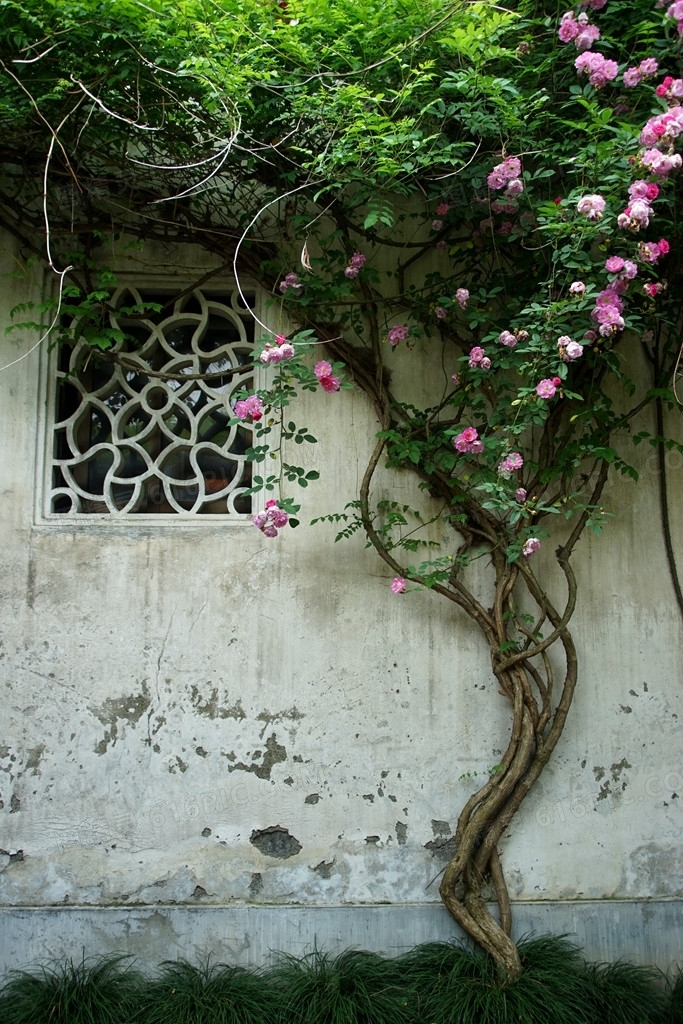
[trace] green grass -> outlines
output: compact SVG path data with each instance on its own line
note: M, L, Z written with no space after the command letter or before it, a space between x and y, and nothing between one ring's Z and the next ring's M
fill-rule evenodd
M499 982L492 959L473 949L454 943L432 943L417 947L400 959L406 974L419 994L419 1019L430 1024L520 1024L594 1024L587 1012L585 993L582 988L584 962L579 949L563 938L539 938L519 942L523 970L520 977L507 983Z
M157 977L151 979L142 994L135 1021L145 1024L271 1024L277 1019L279 1002L277 993L269 977L259 972L221 964L196 967L184 961L163 963Z
M30 971L12 971L0 988L0 1024L683 1024L683 974L667 979L657 970L624 963L598 964L586 962L580 949L563 937L527 938L518 944L524 970L517 979L501 983L490 958L462 943L426 943L393 960L370 952L348 950L336 956L317 950L300 958L284 953L267 972L221 964L192 965L186 961L166 962L149 978L136 971L127 957L104 957L45 964Z
M132 969L128 958L115 956L84 959L77 963L71 962L43 964L33 972L23 971L12 972L0 991L0 1021L4 1024L127 1024L132 1018L143 984L143 978Z
M335 957L316 950L300 959L290 955L283 955L272 974L281 992L282 1019L289 1024L409 1024L414 1019L413 1012L414 997L410 987L402 983L394 962L371 952L348 950Z

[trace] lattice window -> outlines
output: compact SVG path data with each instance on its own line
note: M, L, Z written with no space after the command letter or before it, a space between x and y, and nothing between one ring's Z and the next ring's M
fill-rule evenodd
M113 297L110 325L126 335L113 351L121 362L112 362L93 354L85 340L58 352L55 389L50 406L52 452L45 512L51 516L157 514L191 517L216 514L240 519L252 511L252 497L244 493L251 485L251 464L245 460L245 451L253 442L249 424L229 425L231 398L239 388L253 386L253 319L241 305L237 291L218 294L199 288L176 300L156 289L123 287ZM134 316L124 311L139 304L158 303L162 311ZM153 372L181 376L180 381L154 376ZM205 380L181 378L206 374Z

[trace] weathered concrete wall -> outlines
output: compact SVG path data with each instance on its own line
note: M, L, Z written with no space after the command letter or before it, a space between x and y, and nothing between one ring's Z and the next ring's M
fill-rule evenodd
M390 595L388 570L356 540L334 546L332 526L302 527L270 541L250 526L221 523L39 523L34 509L41 478L41 366L45 345L0 373L2 435L0 544L4 553L0 772L0 906L304 905L437 903L437 876L459 808L479 777L499 759L508 713L487 670L487 653L471 627L433 594ZM504 862L514 900L667 899L681 896L683 772L678 726L681 709L681 630L658 523L656 463L642 450L642 485L619 480L609 490L615 517L602 537L583 540L577 563L582 592L574 628L583 668L571 720L553 761L504 844ZM362 395L313 395L297 418L321 439L310 454L323 479L306 493L302 519L339 510L355 493L375 429ZM673 538L683 562L683 460L669 453ZM5 277L0 300L0 323L7 324L11 306L27 298L28 279ZM0 340L0 366L28 351L36 337L20 331ZM176 264L175 254L155 253L156 270ZM16 267L10 243L1 255L7 272Z

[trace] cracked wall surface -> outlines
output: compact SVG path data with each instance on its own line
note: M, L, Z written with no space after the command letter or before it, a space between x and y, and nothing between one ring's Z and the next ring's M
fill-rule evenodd
M248 524L39 523L34 512L40 482L40 350L1 375L3 517L0 526L5 565L2 577L0 788L0 904L7 906L261 903L266 904L420 903L438 901L437 877L451 851L457 811L501 756L510 716L488 671L488 655L474 630L433 594L391 595L389 574L358 539L333 548L334 529L300 527L271 542ZM640 487L618 479L607 493L616 517L602 538L585 538L576 559L582 598L574 622L582 672L569 724L552 763L504 839L502 849L512 897L520 900L681 896L681 627L659 537L651 528L657 476L644 452ZM310 395L300 415L320 439L309 455L323 479L306 494L303 520L338 510L352 498L376 429L361 395ZM683 524L683 474L671 472L673 534L680 553ZM12 305L31 297L27 281L7 278L0 302L3 324ZM0 340L3 365L31 346L32 336L20 331ZM177 265L176 255L161 249L154 254L158 270Z

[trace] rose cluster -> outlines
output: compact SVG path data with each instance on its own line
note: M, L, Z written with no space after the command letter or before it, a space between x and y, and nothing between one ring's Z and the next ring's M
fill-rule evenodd
M358 276L359 272L367 261L367 257L359 252L355 252L352 256L344 271L345 276L349 279L352 279Z
M669 6L666 12L666 16L677 21L677 28L679 36L683 36L683 0L677 0Z
M516 157L507 157L504 161L496 165L488 175L487 182L490 189L496 191L505 189L504 195L513 197L523 193L524 185L521 179L521 161Z
M491 360L486 355L485 349L479 346L474 346L471 350L469 356L469 366L471 369L478 368L485 370L489 370L491 367Z
M629 194L630 200L629 204L619 216L617 222L619 228L638 232L641 228L647 228L653 215L651 203L659 195L659 187L654 183L648 183L640 178L629 187Z
M332 367L329 362L323 360L318 362L314 368L315 375L324 391L329 393L336 392L340 387L340 381L332 372Z
M646 58L640 62L638 66L628 68L623 74L622 79L622 83L625 88L634 88L639 85L642 80L656 74L658 70L658 61L654 58Z
M602 88L607 82L615 79L618 73L618 65L616 61L605 58L603 54L596 52L586 52L581 53L575 60L574 65L579 74L588 74L589 82L597 89Z
M512 473L521 469L524 463L522 455L517 452L512 452L503 458L498 467L498 474L507 480Z
M256 395L252 395L244 399L238 400L235 404L234 410L237 417L242 420L249 420L256 422L262 418L264 410L263 401Z
M407 326L403 325L396 325L387 331L387 340L392 347L396 347L399 343L407 338L409 331Z
M284 294L290 289L298 293L303 287L296 273L290 271L279 284L279 291Z
M292 358L295 354L294 346L288 341L284 335L276 335L274 340L276 344L266 343L265 349L260 353L259 358L260 362L266 365L278 363L284 360Z
M585 12L580 13L577 18L572 11L563 14L558 31L558 35L561 41L566 43L572 41L580 52L590 49L593 43L600 38L600 30L594 25L589 23L588 16Z
M479 438L478 431L473 427L467 427L453 439L453 445L457 451L464 453L479 454L484 451L484 446L482 442Z
M280 508L274 499L270 499L266 502L264 510L255 514L252 518L253 525L263 533L266 537L273 538L278 535L278 530L288 524L289 516Z
M529 339L529 333L525 330L521 329L517 329L513 332L506 330L500 332L498 340L504 346L510 348L514 348L518 342L522 342Z

